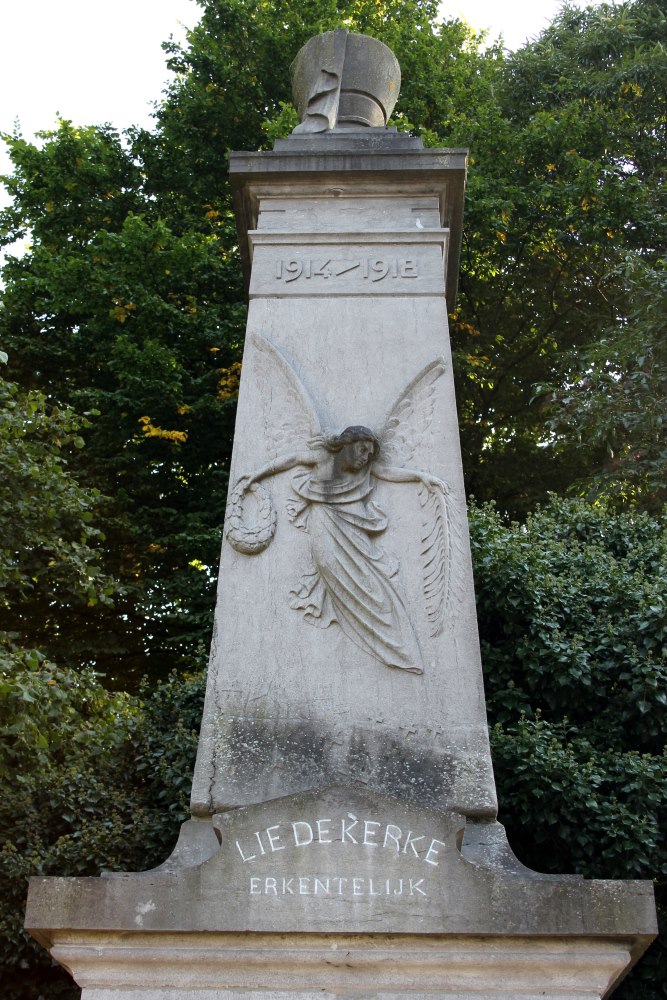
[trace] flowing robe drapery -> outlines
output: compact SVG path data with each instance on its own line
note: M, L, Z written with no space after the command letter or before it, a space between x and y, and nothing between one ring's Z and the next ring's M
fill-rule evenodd
M396 560L387 555L377 538L387 528L387 516L370 497L374 483L367 467L337 479L319 480L311 470L298 473L292 480L292 487L300 500L287 504L292 523L308 532L313 566L301 579L299 587L290 593L290 606L296 610L301 610L309 623L326 629L334 620L356 645L386 665L416 673L423 672L421 653L407 610L394 582L398 569Z

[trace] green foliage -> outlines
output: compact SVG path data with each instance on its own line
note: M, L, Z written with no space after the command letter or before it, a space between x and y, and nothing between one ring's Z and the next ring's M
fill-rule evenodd
M163 861L175 843L179 823L187 817L189 784L194 762L204 685L204 673L162 682L144 702L127 694L107 692L92 672L61 669L40 657L27 654L11 673L3 671L0 687L0 770L4 791L0 807L0 982L5 1000L27 1000L39 997L75 999L79 994L68 975L22 930L28 877L32 875L98 875L101 870L143 870Z
M659 860L663 878L667 871L667 856L662 836L666 806L667 756L600 748L578 733L577 728L566 721L551 725L538 715L533 720L523 717L505 728L498 723L492 732L494 762L502 796L502 811L510 819L512 846L524 862L540 870L556 873L571 871L595 878L653 878ZM585 815L585 825L578 821Z
M595 350L606 331L615 330L618 343L637 308L636 289L626 279L625 261L630 253L651 266L665 253L666 219L664 88L667 76L664 5L647 0L602 5L581 10L566 8L537 41L509 56L496 73L491 100L484 105L479 126L448 133L447 141L469 145L471 153L459 302L453 328L468 489L481 499L495 498L502 507L522 516L550 489L561 493L602 466L606 459L604 434L596 434L594 419L585 426L586 448L561 425L546 426L551 413L545 396L531 404L537 385L551 385L557 397L589 372L588 350Z
M667 852L662 834L667 818L667 760L655 731L664 723L664 689L627 680L630 632L637 633L633 660L665 667L659 637L664 624L655 607L657 583L664 579L665 521L640 514L622 515L583 502L554 500L522 526L506 524L492 508L472 508L471 529L495 768L502 819L519 858L539 871L579 873L588 877L655 878L659 902L663 905ZM175 842L178 824L185 818L204 688L204 672L180 677L175 675L135 696L107 692L92 673L60 669L39 656L28 653L3 674L0 686L0 770L7 792L0 806L0 887L4 904L1 915L0 968L15 992L5 991L8 1000L55 997L68 980L21 931L26 879L29 874L97 874L100 869L142 870L164 860ZM658 943L618 993L619 1000L655 1000L664 995L665 952ZM580 628L589 628L595 663L582 670ZM619 642L610 642L605 624L612 613ZM603 704L596 685L606 685Z
M60 632L64 616L69 619L68 641L77 649L83 659L94 656L94 634L100 608L110 607L117 585L102 569L100 546L105 542L104 535L94 522L100 515L101 498L98 490L81 488L68 467L74 454L84 446L83 435L91 420L77 415L71 408L51 405L44 394L37 390L22 391L16 384L6 380L0 371L0 669L24 648L37 648L53 656L61 645Z
M190 669L207 643L246 314L225 160L230 149L264 149L294 126L287 65L310 35L342 25L378 36L396 51L404 80L394 125L420 134L426 144L471 147L459 298L451 326L468 488L526 521L512 526L486 507L472 512L473 549L499 792L513 844L535 868L664 879L665 858L658 832L664 819L665 549L664 485L666 153L664 3L639 0L581 10L566 7L538 41L507 57L457 20L441 20L433 0L314 0L305 5L286 0L200 0L202 18L184 46L166 45L174 79L157 111L155 132L60 124L36 143L6 136L14 168L4 181L14 202L0 214L0 244L26 237L27 252L6 259L0 329L11 381L0 381L0 770L9 788L0 809L3 942L0 960L14 991L8 998L67 995L66 980L20 932L24 880L29 873L93 874L101 867L144 868L165 858L186 809L203 678L169 674ZM647 1000L665 995L664 952L654 949L619 995ZM620 511L557 499L527 516L550 490L614 495ZM131 687L136 694L110 694L88 667L104 673L107 687ZM138 682L144 672L164 679L152 694Z
M513 848L522 861L537 870L555 873L573 871L589 877L654 879L660 915L666 917L667 853L663 833L667 819L667 758L664 745L667 711L665 638L667 621L664 581L667 570L667 511L653 517L640 512L623 513L579 500L552 499L522 524L509 523L490 506L471 506L470 519L478 613L494 764L501 812ZM667 964L664 941L660 939L617 993L619 1000L654 1000L665 995Z
M518 857L535 870L553 873L574 872L589 878L653 879L655 886L661 935L614 995L615 1000L656 1000L667 996L666 900L667 864L664 831L667 820L667 753L652 755L595 745L566 721L549 724L536 713L536 717L497 725L491 730L491 744L501 812L499 818L506 825L509 841Z
M307 8L230 0L208 0L185 48L166 46L176 77L158 111L156 132L130 130L122 136L107 127L78 127L64 120L37 144L6 136L15 172L5 181L14 203L0 215L0 243L26 235L29 248L19 257L8 256L3 272L5 291L0 312L0 337L9 350L12 377L25 388L34 388L80 412L98 412L85 429L86 448L72 463L78 482L109 497L98 522L106 537L103 571L122 585L113 608L98 616L94 664L117 686L136 686L143 671L164 677L172 667L186 668L197 644L207 640L228 469L245 317L245 304L230 203L226 156L229 149L263 146L294 117L289 101L289 63L299 45L314 33L343 23L381 35L395 47L404 65L404 110L428 133L439 101L445 100L449 117L480 88L480 57L470 31L457 21L437 26L435 4L419 2L383 7L367 0L333 4L328 0ZM60 637L72 665L81 653L69 635L69 619L60 616Z
M582 11L566 9L537 42L508 57L497 47L482 49L479 38L459 20L439 20L435 2L415 0L389 5L363 0L264 3L257 0L203 0L201 20L183 46L165 45L174 77L157 111L155 132L77 126L65 120L35 143L7 136L15 172L5 180L13 204L0 215L0 243L25 235L28 251L6 260L0 338L10 357L10 375L25 390L38 389L56 404L98 414L82 432L88 446L70 460L77 482L110 497L97 522L107 538L101 571L122 584L114 606L100 611L94 664L119 686L136 685L143 671L163 677L173 668L187 668L192 652L207 636L229 460L246 310L232 217L226 158L228 150L265 148L293 124L288 67L298 47L314 33L342 25L376 35L396 50L404 78L395 123L420 133L428 145L468 145L471 153L459 300L452 327L465 470L469 490L523 517L550 489L562 492L602 471L613 472L619 495L654 509L660 503L664 450L661 417L664 379L660 322L665 234L664 11L651 0L639 0ZM69 620L61 618L61 637L66 645Z
M77 130L63 121L56 132L44 135L41 149L15 138L10 144L17 170L11 182L15 205L3 215L7 240L16 234L19 217L33 242L26 255L8 258L0 323L14 376L24 386L40 385L52 399L92 415L84 430L87 447L72 463L79 480L111 497L99 519L106 536L104 569L122 583L122 596L101 623L97 634L95 664L118 683L131 683L146 670L163 674L192 653L210 610L226 482L225 468L232 432L242 309L222 305L233 291L240 298L241 281L232 253L224 246L230 220L208 206L200 206L201 227L177 234L140 189L142 179L121 139L106 129ZM103 226L95 207L103 204ZM90 205L79 203L85 191Z
M474 554L483 658L487 674L487 692L490 715L500 723L540 709L552 723L567 717L573 726L584 726L588 736L601 745L654 752L661 749L667 722L667 661L665 647L667 616L664 582L667 571L667 512L655 518L637 512L614 514L602 507L554 498L547 507L530 515L524 525L508 525L493 511L472 509Z
M604 331L602 338L585 353L572 361L572 371L580 373L571 384L552 394L558 408L550 423L556 434L569 436L580 443L594 442L605 449L606 461L593 475L579 484L579 488L590 496L606 496L643 505L650 509L659 509L666 499L667 437L665 433L665 414L667 410L667 341L665 325L667 313L667 258L659 259L651 268L638 257L630 257L623 269L626 286L631 291L632 301L626 322Z

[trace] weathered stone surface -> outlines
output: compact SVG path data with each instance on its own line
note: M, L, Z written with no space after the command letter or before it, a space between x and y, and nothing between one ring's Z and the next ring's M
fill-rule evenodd
M557 996L601 996L629 962L641 953L655 931L651 886L640 882L609 882L547 876L527 871L505 850L502 863L480 863L475 850L480 834L466 829L464 817L409 806L400 801L339 787L231 811L213 818L222 844L213 858L180 870L103 878L33 879L26 924L86 989L83 1000L111 1000L103 990L115 988L146 990L225 987L219 998L253 987L263 997L277 989L302 990L308 998L325 989L360 990L363 997L398 995L407 988L469 997L508 996L550 985ZM491 839L503 843L502 827L492 823Z
M372 129L367 136L356 132L353 137L340 130L306 137L294 136L276 145L275 151L259 153L234 152L229 155L233 200L239 235L239 246L246 279L249 284L252 261L251 241L258 225L263 232L266 220L259 221L260 203L267 199L267 206L277 197L290 197L293 212L297 212L301 201L319 199L335 221L339 199L349 196L358 199L387 197L369 231L397 230L401 216L392 217L391 212L401 193L409 199L435 198L439 220L436 225L419 220L425 228L441 228L446 231L445 292L449 310L454 307L459 266L467 153L464 149L423 149L421 141L383 129ZM362 218L349 211L339 216L340 232L364 232ZM409 234L420 230L416 213L406 229ZM295 216L288 222L291 232L296 233ZM314 227L306 223L305 232L312 232Z
M337 127L374 127L385 126L398 97L401 77L399 64L391 50L378 39L338 29L312 38L301 48L291 67L294 102L303 120L294 133L317 133Z
M287 139L278 139L274 144L274 152L293 152L298 151L314 153L327 151L370 152L382 152L395 154L399 152L423 150L423 140L404 132L399 134L394 126L384 128L380 127L336 128L326 132L298 134L292 133Z
M410 806L398 800L341 787L298 795L217 815L212 822L222 842L216 854L206 861L171 872L151 872L103 878L34 879L26 919L28 928L119 930L217 932L354 933L419 934L427 927L430 934L514 935L573 936L590 934L631 938L650 935L654 928L651 886L641 882L586 881L580 878L544 876L507 861L502 865L480 863L473 850L467 860L464 817Z
M232 165L238 199L253 211L257 227L248 234L253 262L244 375L239 402L216 629L192 800L196 816L347 780L428 806L493 817L496 806L486 726L447 323L445 281L450 235L441 215L455 215L451 174L462 169L428 153L428 169L417 183L409 163L406 177L370 170L362 183L341 169L336 153L319 156L296 182L282 169L272 174L268 192L260 160ZM334 438L349 427L362 428L373 453L363 467L344 468L348 446L337 452ZM331 187L318 185L324 172Z
M248 1000L313 1000L324 997L348 997L352 1000L398 1000L407 996L430 1000L584 1000L606 996L630 955L629 945L603 938L595 941L576 939L480 939L464 936L449 940L438 936L344 935L237 935L224 938L214 934L183 935L136 933L129 942L125 934L63 935L53 949L59 960L73 969L83 989L82 1000Z

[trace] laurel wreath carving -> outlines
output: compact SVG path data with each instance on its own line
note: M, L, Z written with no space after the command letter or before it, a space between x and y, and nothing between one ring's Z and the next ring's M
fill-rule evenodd
M229 498L226 519L226 535L233 548L242 554L256 554L266 549L272 540L276 530L277 516L269 493L260 483L250 483L246 476L237 483ZM254 499L251 504L247 503L250 496Z

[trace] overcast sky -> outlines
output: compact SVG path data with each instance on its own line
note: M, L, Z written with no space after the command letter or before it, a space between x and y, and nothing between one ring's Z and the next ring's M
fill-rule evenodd
M196 24L202 9L192 0L114 0L110 3L99 0L0 0L0 132L11 132L17 118L26 137L54 125L57 112L79 124L110 122L120 129L133 124L150 126L151 105L159 96L169 75L160 43L171 36L183 40L185 28ZM445 0L441 9L446 16L462 16L476 28L489 28L492 39L502 34L508 48L516 48L546 26L560 7L560 0L468 0L463 7L460 0ZM3 148L0 152L0 173L9 169Z

